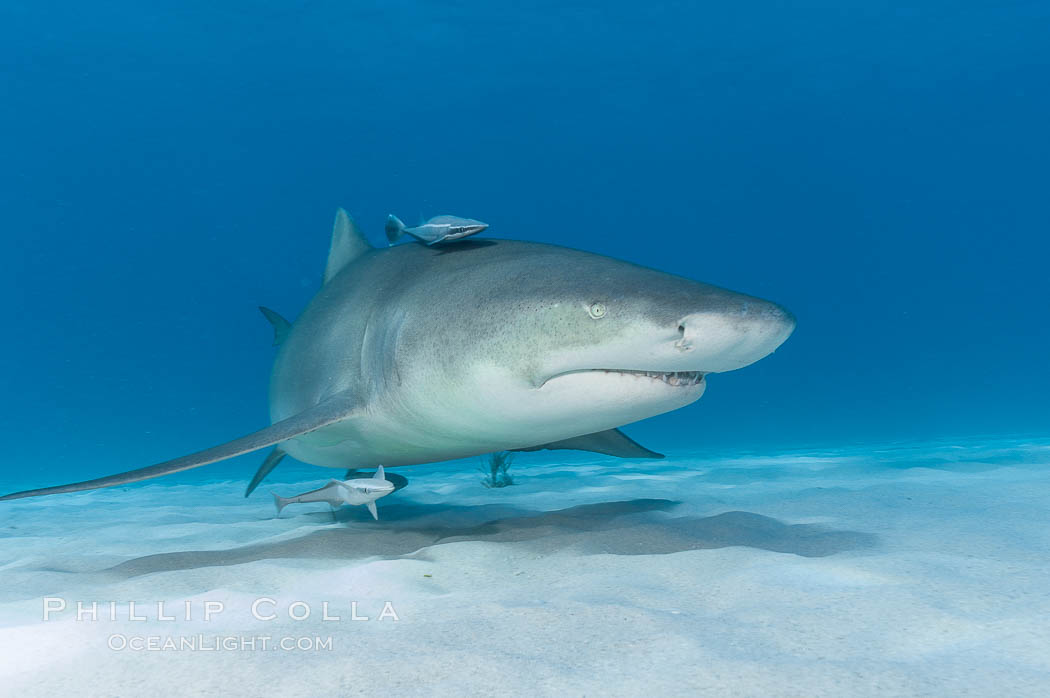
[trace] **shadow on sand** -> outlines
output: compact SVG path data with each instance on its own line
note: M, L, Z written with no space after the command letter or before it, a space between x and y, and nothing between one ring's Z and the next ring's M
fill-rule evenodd
M834 530L811 524L784 524L772 518L743 511L728 512L708 517L674 517L666 514L679 503L653 498L576 506L558 511L540 512L499 505L467 507L423 505L402 503L383 508L383 522L359 520L357 508L344 508L336 515L339 526L313 531L297 539L254 544L222 551L189 551L143 556L105 570L119 577L132 577L157 572L232 565L274 558L357 559L376 557L397 558L415 553L430 546L461 541L522 542L537 552L548 553L570 548L584 554L664 554L689 550L743 546L816 558L875 545L875 536L866 533ZM332 521L329 513L314 513L302 515Z

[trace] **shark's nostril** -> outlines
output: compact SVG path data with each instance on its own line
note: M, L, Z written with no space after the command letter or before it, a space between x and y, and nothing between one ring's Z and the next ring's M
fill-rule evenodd
M685 352L692 351L693 348L691 340L686 338L686 322L683 320L678 324L677 329L679 335L678 339L674 342L674 347L680 351Z

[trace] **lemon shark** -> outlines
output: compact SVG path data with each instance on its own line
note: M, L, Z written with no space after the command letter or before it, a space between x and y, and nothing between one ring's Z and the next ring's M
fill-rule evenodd
M788 338L796 324L792 314L772 302L593 253L553 245L511 240L463 240L439 246L405 245L374 249L343 209L337 211L323 286L293 324L274 319L278 345L269 387L270 426L215 447L139 469L85 481L7 494L1 500L72 492L125 484L183 471L276 445L259 472L264 476L285 454L309 464L333 468L396 467L468 457L504 450L577 449L630 458L661 457L625 436L619 427L685 406L702 397L710 374L740 369L770 354Z

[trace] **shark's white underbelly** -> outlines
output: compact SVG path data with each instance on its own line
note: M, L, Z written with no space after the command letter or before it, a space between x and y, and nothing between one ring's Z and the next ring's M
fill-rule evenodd
M657 381L631 376L612 381L608 375L581 373L567 376L538 389L514 391L515 400L506 399L505 376L491 375L465 389L459 386L433 384L414 392L411 400L403 396L374 406L362 416L334 424L285 442L283 449L297 459L319 466L338 468L411 465L476 456L497 451L527 448L614 428L684 406L700 398L706 386L673 387Z

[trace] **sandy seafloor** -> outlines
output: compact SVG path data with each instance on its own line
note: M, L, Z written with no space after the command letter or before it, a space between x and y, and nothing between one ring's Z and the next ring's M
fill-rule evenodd
M0 693L19 696L266 695L711 695L794 696L841 695L1046 696L1050 687L1050 442L933 443L784 454L703 455L636 462L576 453L528 454L511 468L518 484L498 491L482 488L474 462L396 470L411 479L408 488L380 501L378 524L361 507L343 507L335 520L325 505L292 505L277 519L267 489L293 494L322 483L332 471L282 465L250 500L242 498L243 480L175 485L169 478L138 486L3 503L0 518ZM321 640L321 649L218 649L226 637ZM122 640L162 643L197 641L199 649L113 650ZM99 602L99 621L75 620L75 602ZM65 598L68 609L42 621L43 596ZM309 619L292 621L287 610L297 600L311 607ZM206 600L225 607L208 622L201 620ZM277 620L255 620L250 606L261 597L260 616L276 610ZM128 621L128 600L136 601L144 621ZM399 619L377 617L388 600ZM351 601L370 620L350 620ZM158 620L158 600L176 620ZM323 602L341 620L321 620ZM109 601L117 601L118 621L109 620Z

